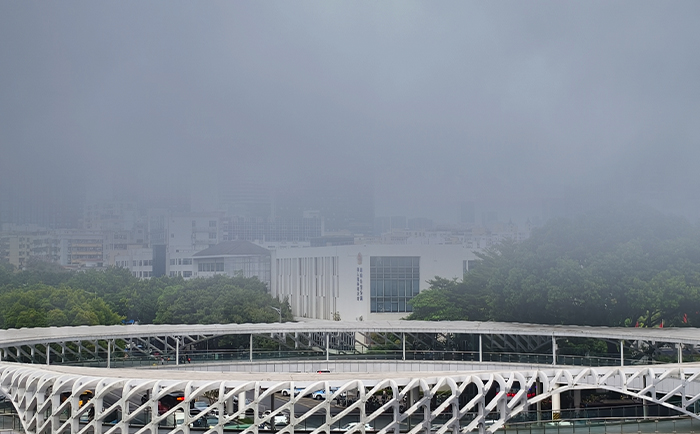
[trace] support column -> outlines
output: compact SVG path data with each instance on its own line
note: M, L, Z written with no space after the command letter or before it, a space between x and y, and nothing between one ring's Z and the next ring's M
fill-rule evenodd
M108 369L111 368L111 340L108 340L107 343L107 367Z
M556 339L554 335L552 335L552 354L553 358L552 365L556 365L557 359L557 348Z
M536 407L537 423L541 422L542 419L541 414L542 410L541 405L541 401L536 402ZM539 379L535 382L536 386L536 394L541 396L542 392L542 385L541 380L540 382Z
M405 361L406 359L406 346L405 333L402 332L402 360Z
M580 416L581 404L581 390L577 390L579 389L573 391L573 397L575 413L577 418L581 417Z
M677 343L678 357L678 363L681 364L683 363L682 358L682 345L680 342L678 345Z
M479 334L479 362L483 362L483 345L482 336L483 335Z
M243 391L239 393L238 398L238 411L241 412L239 417L241 417L241 415L244 419L246 416L246 412L247 411L243 410L246 406L247 405L246 400L246 393L247 392Z
M326 332L326 361L329 361L329 343L330 337L328 332Z
M176 366L179 365L180 358L179 355L179 351L180 337L176 337L176 361L175 361Z
M620 343L620 351L621 359L620 366L624 366L624 340L621 340Z
M648 402L645 398L642 402L643 404L643 415L644 419L648 419L649 415L648 414ZM647 388L648 374L644 374L642 378L643 380L643 388Z
M253 334L251 333L249 337L249 361L252 362L253 360ZM240 406L240 401L239 404Z
M225 400L225 406L226 414L230 414L229 415L234 413L234 401L233 396L231 396Z
M552 396L552 419L553 421L558 420L560 420L561 416L561 397L559 393L554 393Z
M46 364L49 365L50 365L50 344L46 344Z

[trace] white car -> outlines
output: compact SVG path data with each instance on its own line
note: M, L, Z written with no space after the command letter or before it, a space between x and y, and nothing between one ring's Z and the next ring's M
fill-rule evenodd
M272 418L271 422L275 425L288 425L289 423L289 414L285 413L278 413ZM263 413L263 417L269 416L271 414L271 410L267 410Z
M341 431L349 431L354 430L358 432L360 431L360 427L357 425L360 425L360 422L351 422L338 429ZM374 432L374 428L368 423L364 423L364 428L365 432Z

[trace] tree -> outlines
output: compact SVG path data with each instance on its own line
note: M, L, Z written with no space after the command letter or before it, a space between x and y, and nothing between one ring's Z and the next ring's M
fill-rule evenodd
M684 220L637 206L622 206L583 215L571 220L565 219L554 220L533 232L530 238L522 242L506 241L479 254L478 266L466 274L461 282L435 278L431 283L431 288L415 297L412 303L414 311L408 318L433 320L456 319L509 321L549 324L605 325L612 326L643 324L652 326L664 321L665 325L685 326L700 325L700 234Z
M108 325L120 323L122 318L110 309L105 302L84 291L64 286L56 288L47 285L37 284L19 289L11 290L0 295L0 327L6 328L90 325Z

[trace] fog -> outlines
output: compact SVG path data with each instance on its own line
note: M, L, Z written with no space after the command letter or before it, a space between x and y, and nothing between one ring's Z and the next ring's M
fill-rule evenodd
M558 203L563 210L623 199L637 201L696 220L699 216L700 106L700 3L691 1L481 2L79 2L4 1L0 3L0 206L7 211L19 202L82 203L85 199L184 202L199 210L216 208L217 195L234 185L263 185L271 191L290 191L316 185L340 185L339 195L356 187L374 197L374 215L403 215L457 222L461 202L473 202L479 210L496 210L500 219L545 218L547 204Z

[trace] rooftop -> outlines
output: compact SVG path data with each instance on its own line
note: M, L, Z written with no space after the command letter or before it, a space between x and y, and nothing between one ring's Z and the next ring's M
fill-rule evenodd
M270 251L251 242L240 240L236 240L234 241L228 241L222 242L199 252L196 253L192 256L197 257L228 256L255 255L270 255Z

